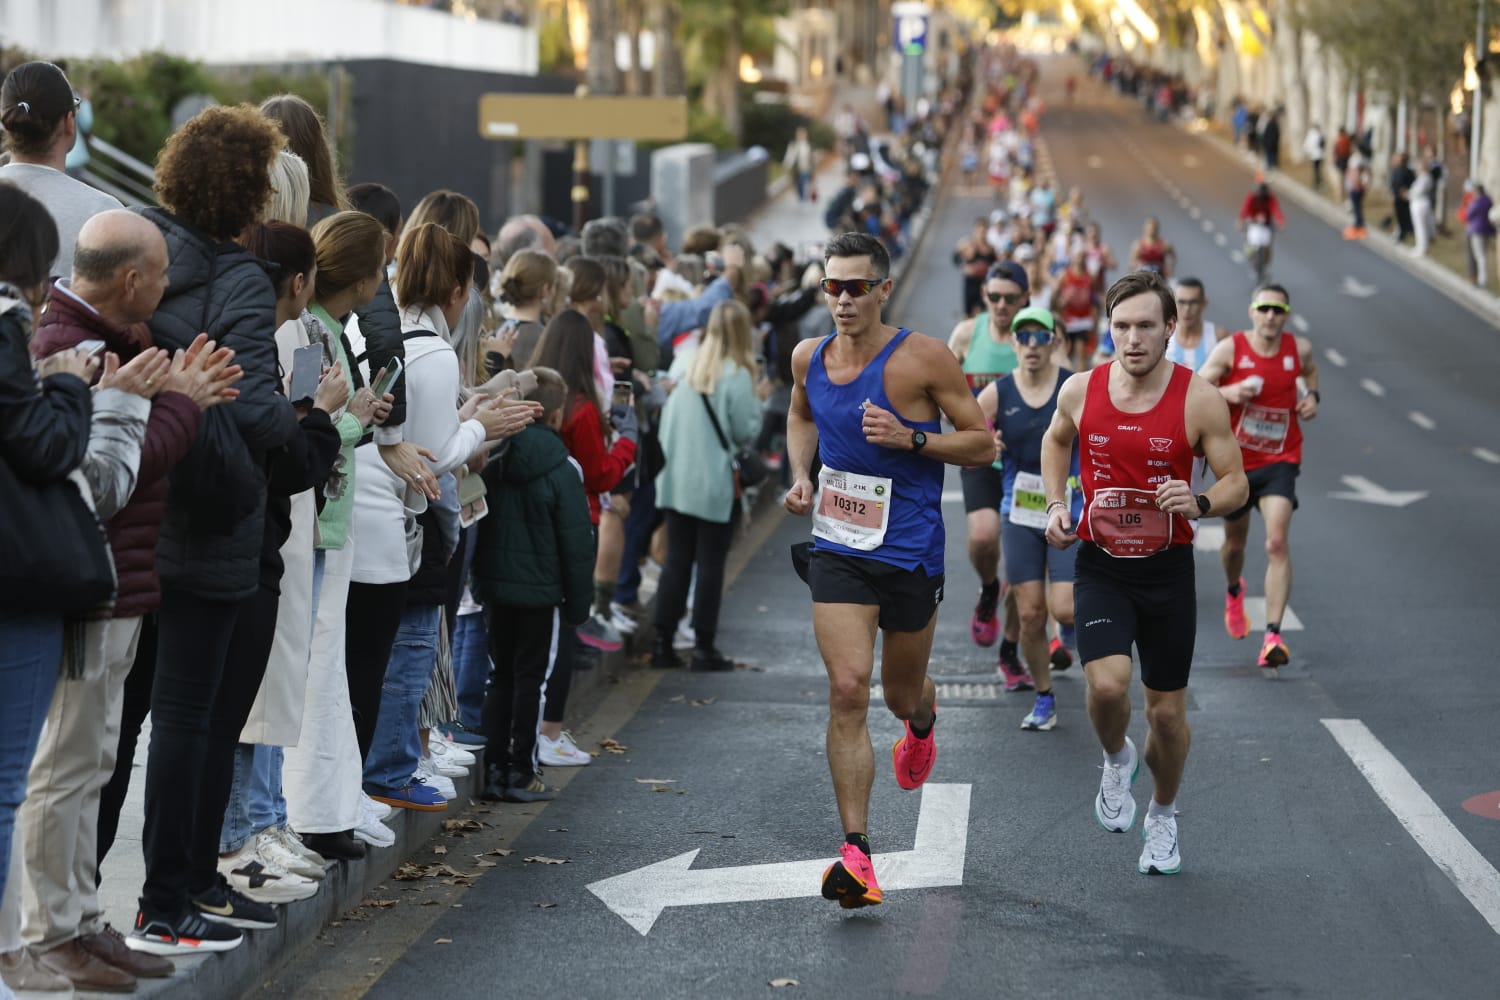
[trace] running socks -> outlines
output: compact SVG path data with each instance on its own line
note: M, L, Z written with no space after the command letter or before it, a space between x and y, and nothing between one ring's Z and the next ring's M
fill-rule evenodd
M982 597L988 602L993 602L998 600L1000 585L999 577L987 583L982 583L981 593Z
M1129 743L1127 742L1118 753L1112 753L1106 752L1105 756L1108 763L1114 766L1121 766L1130 762Z
M1163 818L1171 818L1175 817L1175 802L1162 805L1157 803L1153 797L1150 802L1148 813L1148 817Z
M909 723L911 732L914 737L919 740L924 740L929 737L935 724L936 714L934 708L933 713L933 719L925 729L921 729Z
M871 856L871 850L867 835L863 833L850 833L846 835L846 843L854 846L863 852L867 857Z
M1233 584L1228 586L1227 591L1230 597L1239 597L1242 590L1241 582L1237 581Z
M1000 650L1000 657L1003 659L1015 659L1018 654L1018 643L1007 639L1002 639Z
M1281 622L1276 622L1274 623L1268 623L1265 630L1268 635L1273 634L1279 636Z

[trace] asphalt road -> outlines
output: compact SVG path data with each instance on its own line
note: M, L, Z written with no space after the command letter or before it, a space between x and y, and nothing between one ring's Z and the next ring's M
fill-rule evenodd
M1030 697L1003 694L994 684L994 651L975 648L966 631L975 582L965 560L956 476L950 476L948 590L931 667L944 688L933 793L901 793L883 762L900 726L877 706L870 721L878 759L870 835L877 854L914 851L920 814L927 835L904 877L939 887L888 890L884 906L848 913L818 898L817 872L841 842L823 751L825 690L804 588L792 573L786 546L806 536L807 522L782 518L754 550L726 602L720 646L754 668L720 676L679 673L648 677L617 696L640 701L611 735L629 750L604 754L535 815L454 909L427 911L409 949L384 956L379 977L355 968L346 995L625 998L757 997L786 977L788 997L1489 997L1500 995L1500 809L1466 812L1465 800L1500 788L1494 753L1497 574L1493 510L1500 506L1496 330L1293 206L1274 263L1318 351L1325 402L1308 440L1292 543L1297 576L1291 606L1303 629L1286 634L1294 659L1275 682L1257 675L1254 640L1231 641L1222 629L1222 573L1213 552L1198 553L1198 648L1189 700L1195 739L1179 804L1184 873L1171 879L1138 875L1139 834L1109 835L1091 817L1099 760L1077 668L1057 677L1060 723L1050 734L1019 731ZM1233 214L1250 182L1248 170L1204 142L1085 89L1077 106L1052 110L1043 125L1060 180L1084 186L1093 214L1122 258L1147 212L1159 215L1183 270L1204 279L1216 323L1242 326L1252 279L1234 260ZM959 283L947 255L986 199L946 197L896 319L943 337L956 319ZM1332 497L1348 476L1424 496L1401 508ZM1265 559L1253 550L1245 575L1258 596ZM633 884L598 883L656 864ZM1151 782L1143 776L1135 795L1144 808Z

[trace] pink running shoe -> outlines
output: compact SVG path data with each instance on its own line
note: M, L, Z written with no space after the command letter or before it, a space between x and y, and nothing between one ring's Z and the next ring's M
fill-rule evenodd
M998 671L1004 682L1006 692L1012 692L1033 690L1035 686L1034 680L1028 669L1014 655L1006 656L1003 652L998 660Z
M905 725L905 735L894 744L892 750L893 767L898 786L906 790L913 790L921 786L931 774L937 754L935 739L935 716L934 727L925 739L919 739L914 736L909 721Z
M1290 655L1287 647L1278 633L1267 631L1258 661L1258 667L1269 669L1276 669L1289 663Z
M982 588L971 619L971 634L977 645L986 648L993 646L999 636L1000 624L997 608L1004 594L1004 585L1002 584L994 599L987 599Z
M1242 577L1238 582L1239 590L1239 595L1229 594L1226 589L1224 622L1227 632L1233 639L1243 639L1250 633L1250 625L1244 609L1245 583Z
M822 895L825 899L838 901L843 908L850 909L883 903L883 894L877 882L871 858L853 844L846 843L840 846L840 859L829 866L824 872L822 882Z

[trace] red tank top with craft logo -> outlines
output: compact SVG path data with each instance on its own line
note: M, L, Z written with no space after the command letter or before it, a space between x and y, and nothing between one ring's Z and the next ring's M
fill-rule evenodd
M1084 407L1079 421L1080 473L1085 510L1077 531L1079 537L1095 544L1112 556L1128 558L1149 556L1173 546L1193 543L1193 524L1182 515L1163 512L1155 505L1158 484L1172 479L1191 481L1195 454L1187 436L1185 406L1192 370L1175 364L1167 389L1153 408L1140 414L1121 411L1112 402L1109 391L1110 373L1117 361L1093 369L1089 376Z
M1245 331L1233 334L1234 352L1233 366L1221 384L1230 385L1255 378L1260 380L1260 391L1244 405L1230 407L1231 426L1241 448L1244 466L1247 471L1275 463L1301 464L1303 438L1296 412L1298 400L1297 380L1303 372L1295 336L1281 334L1279 349L1270 357L1263 357L1254 350Z

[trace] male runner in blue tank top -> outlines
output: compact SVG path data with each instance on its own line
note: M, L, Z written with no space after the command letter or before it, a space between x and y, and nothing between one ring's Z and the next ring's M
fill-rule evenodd
M935 760L935 687L926 674L939 602L942 598L945 538L941 506L944 464L975 466L994 462L994 443L958 363L942 341L883 324L881 312L892 291L888 254L878 240L853 232L833 239L826 247L823 289L836 331L819 341L803 341L793 355L794 384L786 436L793 480L784 505L794 515L813 513L813 542L806 575L812 594L814 632L831 682L827 753L845 838L838 859L824 872L822 894L849 909L882 902L867 835L869 798L874 777L874 758L867 723L876 631L884 631L881 677L887 707L907 728L891 751L898 786L914 790L928 778ZM814 456L823 462L816 487L810 478ZM942 416L956 429L940 434Z

